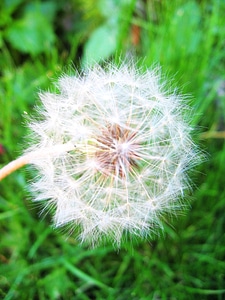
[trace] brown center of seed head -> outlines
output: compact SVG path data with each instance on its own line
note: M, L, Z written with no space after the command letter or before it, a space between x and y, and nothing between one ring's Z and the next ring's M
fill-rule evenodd
M125 178L128 172L133 171L133 167L137 167L137 160L141 158L138 154L138 150L140 146L135 140L136 132L130 129L124 128L120 125L116 124L112 124L101 130L101 134L97 137L95 157L97 161L98 169L100 172L107 176L118 176L121 178Z

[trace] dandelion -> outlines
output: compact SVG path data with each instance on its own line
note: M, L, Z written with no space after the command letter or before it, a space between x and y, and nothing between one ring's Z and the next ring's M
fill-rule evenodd
M44 201L44 209L50 209L54 211L54 223L57 228L68 224L71 228L75 228L81 242L88 241L91 245L109 239L119 246L123 235L127 234L144 237L148 236L162 226L161 221L162 215L166 212L174 214L183 207L182 200L185 192L191 186L187 171L200 161L199 153L190 136L191 128L188 119L190 115L189 109L185 103L185 99L174 92L167 93L157 70L149 70L142 72L134 64L118 66L109 65L105 70L99 66L94 67L81 76L62 76L57 83L58 93L43 92L39 95L43 105L39 110L40 118L30 122L31 136L32 142L23 156L0 171L0 178L26 163L33 164L40 173L32 183L31 187L35 195L35 201Z

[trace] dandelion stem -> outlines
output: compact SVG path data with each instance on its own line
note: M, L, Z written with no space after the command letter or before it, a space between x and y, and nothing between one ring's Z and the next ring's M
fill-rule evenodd
M17 170L18 169L29 163L29 161L28 156L30 155L27 155L20 157L13 161L12 161L1 169L0 172L0 180L4 179L6 177L10 174Z
M45 157L49 155L59 155L63 153L71 151L75 149L75 146L70 142L66 144L57 145L50 147L45 148L35 151L31 152L20 157L9 163L1 169L0 170L0 181L15 171L24 166L28 164L31 164L33 160L36 160L42 157Z

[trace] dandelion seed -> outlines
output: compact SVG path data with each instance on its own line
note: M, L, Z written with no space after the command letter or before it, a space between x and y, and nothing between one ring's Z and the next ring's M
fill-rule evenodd
M187 120L190 114L183 98L175 93L169 94L165 92L158 71L148 71L142 73L132 64L118 67L111 65L105 70L98 66L91 69L83 76L64 76L58 81L59 94L49 93L39 94L44 108L40 111L40 120L31 122L32 141L24 156L10 166L0 171L0 179L13 170L27 163L32 164L38 169L40 176L36 178L31 187L36 196L35 201L44 201L45 209L54 207L54 223L57 228L68 224L72 227L78 228L78 239L82 242L87 241L92 245L109 238L119 247L123 235L127 233L138 236L148 236L161 226L161 215L165 212L176 214L177 209L182 208L181 200L185 191L190 188L190 183L187 173L188 169L199 163L201 159L197 149L190 136L191 128Z

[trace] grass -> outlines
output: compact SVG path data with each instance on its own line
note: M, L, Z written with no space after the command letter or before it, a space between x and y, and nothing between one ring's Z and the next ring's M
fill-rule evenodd
M165 228L165 233L151 241L139 241L131 246L126 242L119 252L109 245L91 249L79 245L75 239L51 227L51 217L39 218L40 207L35 206L27 189L27 182L33 176L23 169L11 175L0 183L0 298L5 300L16 299L105 299L110 300L181 299L216 299L221 300L225 298L225 218L224 214L225 202L224 176L225 172L225 147L224 138L217 138L216 132L225 133L225 59L224 52L225 40L224 1L220 0L186 1L182 0L168 1L135 1L128 1L127 15L123 5L119 6L114 30L109 25L113 16L104 13L104 9L90 0L86 0L79 8L82 13L75 24L75 29L60 31L61 20L68 17L65 7L48 6L55 9L55 42L49 49L45 48L39 54L28 49L24 54L7 36L8 28L21 17L26 3L21 0L19 6L13 12L11 20L2 25L4 31L0 57L0 144L5 148L1 152L0 161L2 165L17 157L22 151L27 130L24 125L26 114L31 114L37 102L37 92L41 89L48 89L52 84L52 79L70 68L71 63L79 69L81 64L86 64L86 54L96 53L95 59L99 59L98 50L105 59L118 59L118 54L123 55L128 51L135 52L141 66L149 67L153 64L161 64L163 72L173 77L173 84L185 93L193 95L193 126L197 128L196 140L208 154L208 160L199 167L194 179L195 183L190 210L183 215L172 221L172 225ZM108 50L107 43L98 44L98 31L103 27L101 31L110 34L114 42ZM6 13L6 4L0 7L1 13ZM132 43L132 34L136 39L136 45ZM71 8L75 7L76 1L71 1ZM120 35L116 32L122 25ZM97 22L100 14L102 17L101 22ZM112 5L117 1L109 0ZM208 132L204 136L201 132Z

